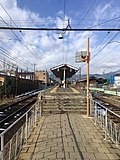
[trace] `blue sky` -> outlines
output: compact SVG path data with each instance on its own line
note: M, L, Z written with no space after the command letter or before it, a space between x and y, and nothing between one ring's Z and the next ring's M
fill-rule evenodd
M119 49L120 51L120 36L118 32L65 32L63 41L58 39L61 32L53 31L14 31L5 31L1 30L0 32L1 40L0 42L1 66L2 69L2 60L6 59L7 62L11 63L15 63L20 68L31 70L35 62L37 69L46 69L48 70L53 67L60 64L65 63L78 67L82 67L82 71L83 75L86 71L85 63L75 63L75 52L87 49L86 48L86 40L89 36L90 40L90 50L91 54L90 69L90 73L100 73L118 70L120 70L120 63L119 58L120 54ZM68 23L68 19L70 19L70 26L73 28L120 28L120 0L83 0L85 1L77 0L24 0L0 0L0 26L4 26L8 25L23 27L37 27L60 28L67 27ZM5 54L9 54L10 57L5 58ZM11 56L13 57L11 60ZM17 59L17 61L14 60Z

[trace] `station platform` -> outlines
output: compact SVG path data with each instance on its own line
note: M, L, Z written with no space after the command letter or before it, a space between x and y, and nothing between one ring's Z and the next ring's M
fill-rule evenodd
M31 133L30 137L29 137L27 145L23 146L23 148L17 160L73 160L120 160L120 149L109 139L105 140L104 138L105 136L103 131L100 127L100 126L95 124L93 118L89 117L89 118L82 114L78 112L63 112L59 113L55 113L43 114L37 121L37 125ZM61 92L63 91L61 88L57 88L57 89L52 90L49 92L54 93L58 91ZM67 89L69 90L64 90L64 91L69 92L78 92L77 90Z
M57 87L55 87L49 91L51 92L49 93L71 93L71 92L75 93L79 93L79 91L72 87L68 87L66 88L55 86Z

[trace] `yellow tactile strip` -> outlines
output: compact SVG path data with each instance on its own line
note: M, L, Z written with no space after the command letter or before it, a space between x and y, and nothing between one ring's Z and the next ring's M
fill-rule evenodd
M74 93L79 93L79 90L78 92L75 88L71 87L70 87Z
M54 88L49 92L52 93L56 93L58 86Z

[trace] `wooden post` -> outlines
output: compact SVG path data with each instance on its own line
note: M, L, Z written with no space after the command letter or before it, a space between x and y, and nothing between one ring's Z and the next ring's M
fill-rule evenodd
M90 115L90 103L89 90L89 57L90 59L89 54L89 37L87 40L87 62L86 60L87 64L87 117L91 116Z

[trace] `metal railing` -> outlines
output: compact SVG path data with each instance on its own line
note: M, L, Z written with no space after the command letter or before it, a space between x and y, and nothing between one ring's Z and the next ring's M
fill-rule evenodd
M36 125L37 119L41 116L42 112L42 101L41 97L39 97L36 103L23 115L18 119L9 127L0 134L0 160L16 160L21 150L23 145L27 145L27 142L29 137L31 133L31 132ZM10 132L15 126L18 127L19 125L19 130L16 131L14 135L10 135L11 132ZM9 138L10 140L7 139Z
M90 98L91 112L91 116L95 117L94 118L95 124L99 124L104 131L105 133L105 140L107 140L109 138L115 143L117 147L120 147L120 115L118 114L117 114L104 106L104 105L101 104L97 101L92 99L92 97Z

